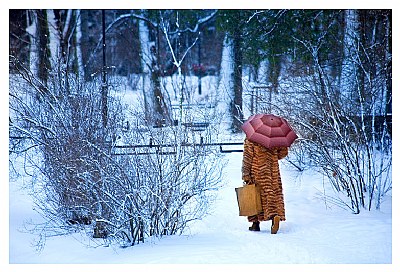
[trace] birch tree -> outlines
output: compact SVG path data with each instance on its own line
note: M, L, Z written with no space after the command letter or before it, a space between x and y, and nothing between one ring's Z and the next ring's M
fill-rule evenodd
M76 10L75 18L76 28L75 34L76 42L76 54L78 70L78 78L79 82L83 82L83 81L85 77L84 66L82 52L81 46L82 38L82 25L81 12L78 8L78 10ZM64 36L65 38L65 33Z
M220 114L226 118L230 118L229 130L233 123L232 119L233 117L230 110L230 106L232 105L233 95L233 83L232 79L233 69L233 54L232 43L231 39L225 36L223 44L222 57L221 62L220 77L218 86L217 90L219 99L218 107L217 108Z
M60 55L61 39L59 27L59 24L55 17L54 10L48 10L46 11L47 19L47 24L49 32L49 40L48 44L50 52L50 58L49 56L51 67L50 65L49 70L53 72L53 73L59 70L59 64L61 53Z
M245 15L245 11L237 10L227 10L220 13L220 24L227 32L227 38L232 45L232 62L233 68L231 76L232 88L233 87L229 111L232 117L231 130L234 132L241 132L241 125L243 121L242 90L242 82L243 56L243 31L245 31L245 27L244 23L246 18Z
M359 31L359 21L358 17L357 10L345 10L345 23L343 45L343 52L342 71L340 77L340 84L341 96L345 103L347 104L345 101L351 102L352 97L356 92L358 86L357 81L359 80L357 67L356 62L357 62L356 58L358 50L360 50L360 46L359 42L360 38Z
M384 68L385 72L386 92L386 108L385 112L388 120L390 116L390 123L387 119L389 133L392 137L392 47L391 43L392 31L392 24L391 13L385 14L385 64Z
M27 10L26 15L27 26L26 31L28 33L29 37L29 59L30 71L35 75L39 74L38 73L38 52L37 27L38 21L37 14L35 10Z
M142 88L143 92L145 116L146 120L151 120L151 113L149 107L150 107L148 99L151 97L148 93L148 88L150 85L150 78L151 68L148 63L152 63L150 48L156 45L154 43L150 43L149 38L149 31L144 20L139 20L139 34L141 49L141 56L142 78Z

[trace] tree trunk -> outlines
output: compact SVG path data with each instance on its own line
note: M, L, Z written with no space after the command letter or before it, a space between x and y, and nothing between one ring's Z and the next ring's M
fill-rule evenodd
M46 10L37 10L38 16L37 15L38 20L38 58L38 77L44 85L47 85L49 70L51 66L50 59L50 51L48 46L49 38L49 31L47 21Z
M150 85L149 80L150 82L150 67L151 59L150 48L151 46L149 40L149 30L145 24L145 21L141 20L139 22L139 35L141 50L141 61L143 84L142 88L143 92L144 101L145 115L146 120L151 120L151 113L149 109L150 105L149 104L148 97L149 95L147 90Z
M84 72L84 68L82 52L81 47L82 33L81 22L82 24L81 16L81 12L78 8L78 10L76 10L76 19L75 17L76 23L76 30L75 34L76 40L76 56L78 71L78 80L80 83L83 82L85 76Z
M36 10L28 10L26 14L27 24L26 32L28 33L30 42L29 55L29 60L30 70L35 77L38 73L38 45L37 40L38 22Z
M51 9L46 11L47 19L47 26L49 34L49 40L48 45L49 43L50 56L49 60L51 65L50 69L51 71L55 71L58 66L59 57L61 40L60 38L60 34L59 30L58 23L55 16L54 10Z
M281 71L281 58L278 56L273 55L269 57L268 66L268 80L271 84L272 89L269 91L277 93L278 92L279 82L279 78Z
M233 40L233 58L234 62L233 67L233 103L231 106L231 113L233 117L232 126L232 132L240 132L243 119L242 98L242 64L243 60L242 43L242 32L241 28L238 24L234 31Z
M218 103L218 111L221 116L226 116L230 118L234 118L231 113L230 106L233 102L232 103L233 97L233 83L232 79L233 69L233 58L232 39L227 35L225 35L223 46L221 62L220 74L220 78L218 87L217 92L217 96L219 100ZM228 126L231 127L232 125L232 120Z
M146 115L146 119L154 125L159 126L172 123L172 119L170 115L169 108L163 93L161 83L161 68L159 62L159 27L157 26L155 30L155 41L150 41L150 30L145 26L144 22L140 22L139 26L142 58L142 67L144 75L143 88ZM148 88L147 83L148 76L150 80L149 85L150 92L145 91Z
M354 106L349 102L358 96L357 85L357 68L354 57L357 56L357 52L359 37L359 22L358 15L356 10L345 10L345 23L343 53L342 69L340 79L340 87L342 98L345 100L341 102L349 105L350 108Z
M386 18L386 22L385 26L386 32L386 46L385 62L386 66L385 68L386 98L386 106L385 110L386 116L386 121L390 135L391 137L392 135L392 57L391 36L392 38L391 31L392 27L391 16L387 14Z

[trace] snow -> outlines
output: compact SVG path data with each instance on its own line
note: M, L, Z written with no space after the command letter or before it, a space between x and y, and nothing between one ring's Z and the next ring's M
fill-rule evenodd
M98 270L109 270L111 267L98 264L126 264L128 269L171 271L192 271L209 269L209 266L197 266L197 264L210 264L212 269L234 270L255 269L272 269L261 266L253 266L249 268L247 264L300 264L307 265L294 268L310 271L330 271L348 268L355 270L367 271L371 268L368 264L380 264L373 266L374 270L383 271L393 268L392 244L392 200L391 195L386 196L380 211L363 211L357 215L329 204L323 196L324 191L327 195L333 195L328 182L324 177L312 170L307 170L301 173L295 170L285 159L280 162L286 209L286 221L282 222L278 234L272 236L269 230L271 222L261 222L261 232L251 232L247 230L250 225L245 217L238 216L238 209L234 188L242 185L241 174L242 152L226 153L228 163L224 171L224 187L218 191L216 200L208 215L199 221L192 222L182 235L171 236L160 238L147 238L145 242L132 247L124 248L113 245L107 247L99 245L97 241L78 234L48 238L44 247L39 252L35 246L36 236L24 231L24 227L29 220L40 221L40 216L32 209L33 201L24 187L26 180L23 176L9 182L9 267L13 271L27 268L18 264L97 264L92 267ZM123 92L126 100L133 101L141 94L128 91ZM293 271L294 266L278 266L278 270ZM326 266L326 264L358 264L355 266ZM49 266L33 266L40 271ZM180 266L186 263L190 266ZM227 133L226 138L232 136Z
M300 175L283 160L281 166L287 218L276 235L269 234L270 222L261 222L261 232L248 232L249 223L245 217L239 217L234 188L241 186L241 165L242 153L227 153L228 164L225 170L225 185L218 193L218 197L209 215L199 221L193 222L183 235L148 239L143 243L127 248L97 246L95 240L88 246L89 241L79 234L67 236L49 238L41 251L37 251L33 244L37 237L23 231L27 220L40 220L39 216L32 209L32 201L26 190L21 188L23 180L10 181L10 217L9 264L59 264L63 263L84 264L234 264L392 264L392 221L391 198L387 196L380 211L362 212L358 216L334 206L327 206L320 192L329 190L329 186L319 174L309 171Z

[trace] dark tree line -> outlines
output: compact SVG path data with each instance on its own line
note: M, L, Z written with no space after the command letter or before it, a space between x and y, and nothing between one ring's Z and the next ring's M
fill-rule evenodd
M359 63L366 63L362 67L368 71L368 79L360 71L352 73L358 77L360 88L364 89L373 87L372 83L380 71L385 71L387 108L386 113L391 111L391 10L356 10L354 16L341 10L149 10L106 10L107 67L110 74L127 76L142 73L147 65L151 66L154 90L150 96L159 97L160 104L154 103L156 113L161 115L154 122L171 122L171 117L168 111L168 101L164 99L160 88L159 77L170 75L178 70L174 57L183 57L180 67L183 74L198 73L200 69L212 68L213 72L218 71L220 66L223 37L226 33L233 42L233 53L234 73L232 77L234 95L231 104L231 111L233 117L232 130L239 131L243 117L242 84L243 68L250 67L256 77L262 63L267 64L267 72L255 81L270 84L272 91L277 92L284 68L286 75L304 73L311 65L312 59L302 41L315 42L321 32L326 31L325 40L329 43L318 49L318 60L331 67L331 72L336 81L349 76L345 75L345 64L350 55L345 43L352 42L346 37L346 22L357 20L351 24L356 27L356 36L351 38L358 43L350 45L354 51L360 52ZM10 55L19 59L21 63L35 67L37 76L44 82L48 79L48 73L57 70L64 75L78 74L79 69L83 69L85 81L102 72L101 45L101 10L83 10L79 12L68 10L10 10ZM154 55L153 64L143 62L143 45L140 40L139 23L142 19L149 29L149 41L152 45ZM58 33L58 56L52 56L50 45L55 41L50 41L52 28ZM64 64L51 67L51 59L56 57L55 63ZM162 27L166 27L168 34L164 35ZM54 18L49 17L49 13L54 14ZM77 55L81 51L81 58Z

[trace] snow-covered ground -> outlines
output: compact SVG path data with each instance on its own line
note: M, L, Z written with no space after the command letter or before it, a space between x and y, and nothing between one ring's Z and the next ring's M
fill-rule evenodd
M324 200L322 193L332 194L328 181L317 173L310 170L300 173L292 168L285 160L281 161L281 171L285 197L287 221L281 223L281 227L277 235L270 235L270 222L261 222L262 231L257 233L248 231L249 224L245 217L239 217L235 192L234 188L242 185L241 176L242 153L227 153L226 158L228 163L225 169L224 186L217 194L217 199L209 215L198 221L192 222L183 235L158 238L149 238L143 243L127 248L99 246L96 242L78 234L48 238L42 251L37 251L35 244L37 237L24 231L24 225L28 220L40 221L40 217L32 208L32 200L27 190L22 188L24 181L23 177L9 181L9 271L25 270L26 266L16 265L17 264L141 264L123 270L149 270L154 269L162 271L194 271L208 269L208 266L197 266L197 264L212 264L212 269L224 269L237 271L247 269L264 269L264 266L248 267L248 264L313 264L309 266L301 266L304 271L337 271L338 266L322 266L316 264L382 264L374 267L374 271L393 271L392 234L392 203L391 193L385 198L380 211L363 212L358 215L331 205ZM125 101L136 101L138 94L128 90L123 94ZM351 270L369 271L372 266L350 266ZM299 269L292 266L276 266L280 270L291 271ZM98 265L93 268L103 271L110 270L110 266ZM44 266L32 266L41 272ZM338 267L346 271L348 266ZM189 268L180 264L189 264ZM179 264L170 266L164 264Z
M88 264L110 263L115 264L392 264L392 204L391 197L387 197L380 211L363 212L357 216L337 207L327 206L320 193L329 190L329 185L322 177L314 172L307 172L300 175L282 160L281 168L286 204L287 221L283 222L277 236L269 233L270 222L261 222L261 232L255 233L247 230L249 225L245 217L239 217L234 188L241 186L241 165L242 153L231 153L226 155L229 162L225 170L226 185L218 193L218 198L208 216L192 224L183 235L146 240L144 243L128 248L96 246L92 241L92 246L87 246L87 240L83 244L81 235L49 238L42 251L38 252L33 245L35 236L22 231L27 220L40 218L32 208L32 202L26 191L20 187L20 182L16 181L10 182L10 210L9 263L14 264L30 264L34 263L57 264L63 263Z

